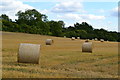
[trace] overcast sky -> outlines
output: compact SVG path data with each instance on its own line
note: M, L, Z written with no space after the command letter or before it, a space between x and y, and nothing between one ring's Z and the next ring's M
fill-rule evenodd
M118 4L117 0L114 0L114 3L113 0L102 0L98 2L93 0L91 0L91 2L81 0L79 1L73 0L69 1L63 0L45 0L47 1L39 0L6 0L2 0L2 3L0 3L0 14L7 14L12 20L17 19L17 16L14 15L20 10L25 11L27 9L35 9L39 11L40 13L45 14L47 15L49 20L62 20L64 21L66 25L65 26L67 27L71 25L72 26L77 22L81 23L82 22L86 22L93 26L95 28L99 28L97 29L103 28L110 31L118 31Z

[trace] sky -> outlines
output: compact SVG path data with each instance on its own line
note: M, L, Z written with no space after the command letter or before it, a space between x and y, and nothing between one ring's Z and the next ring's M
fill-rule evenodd
M27 9L35 9L41 13L46 15L48 16L48 20L53 20L57 21L61 20L65 22L65 27L73 26L77 21L79 23L86 22L94 27L92 28L98 29L103 28L110 31L117 31L118 33L118 12L120 12L120 10L118 10L118 1L116 0L112 1L114 0L103 0L99 1L93 0L90 1L86 0L87 1L79 0L81 1L71 0L72 1L68 0L67 1L65 0L33 0L2 0L0 4L0 15L3 14L7 14L10 18L14 20L17 19L17 16L14 15L20 10L25 11Z

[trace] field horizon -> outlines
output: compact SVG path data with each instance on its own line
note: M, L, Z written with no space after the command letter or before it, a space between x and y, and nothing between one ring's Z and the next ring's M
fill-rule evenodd
M2 41L2 78L118 78L118 43L120 42L113 42L105 41L103 42L90 40L93 44L93 51L92 53L88 53L82 52L82 44L86 41L82 39L71 40L71 38L56 37L43 35L33 34L22 33L10 32L4 32L2 31ZM19 46L20 43L41 44L40 51L40 64L20 63L17 62L17 58ZM46 39L53 39L54 41L53 45L46 45L45 42ZM11 74L12 72L12 76Z

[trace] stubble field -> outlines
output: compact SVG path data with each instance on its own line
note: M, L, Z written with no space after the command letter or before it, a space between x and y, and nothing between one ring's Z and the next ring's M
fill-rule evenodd
M56 37L48 36L37 35L33 34L17 33L7 32L3 32L2 35L2 77L5 78L117 78L118 76L118 43L116 42L108 42L92 41L91 39L91 42L93 42L93 53L82 53L82 47L81 47L85 40L72 40L69 38ZM40 55L40 64L19 63L17 61L17 57L19 46L20 43L24 43L41 44ZM50 38L54 40L54 44L50 46L46 45L45 44L45 40L47 39Z

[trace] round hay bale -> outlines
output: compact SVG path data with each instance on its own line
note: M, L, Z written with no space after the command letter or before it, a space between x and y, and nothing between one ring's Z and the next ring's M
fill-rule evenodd
M66 38L66 36L63 37Z
M51 39L47 39L46 41L46 45L51 45L55 42Z
M89 42L89 39L86 39L85 42Z
M104 42L104 39L100 39L100 42Z
M92 53L92 42L87 43L89 42L85 42L84 44L83 42L82 48L82 52L88 52Z
M80 39L80 37L77 37L77 39Z
M75 40L75 37L72 37L71 40Z
M96 38L93 40L98 41L98 39Z
M40 45L36 44L35 44L21 43L19 47L18 58L18 62L23 63L34 63L39 64L40 48Z

